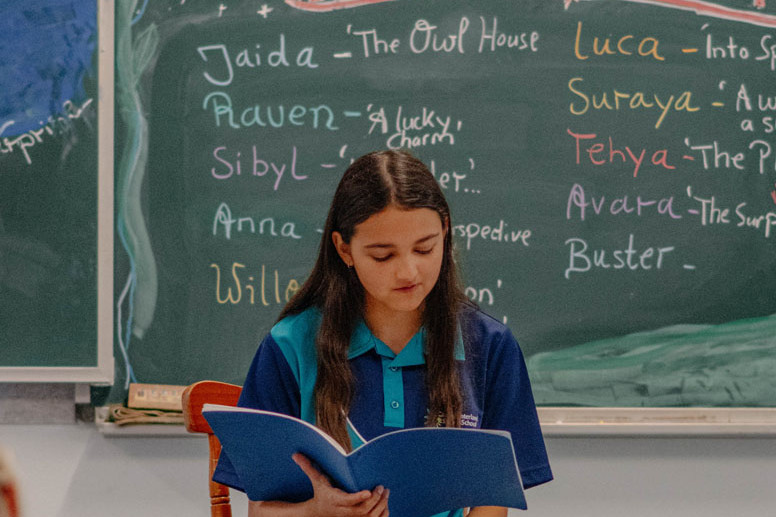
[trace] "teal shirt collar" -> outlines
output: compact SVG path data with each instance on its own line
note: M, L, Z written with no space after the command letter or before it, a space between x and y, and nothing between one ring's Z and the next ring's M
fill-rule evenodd
M414 335L398 355L393 352L388 346L372 334L362 318L357 324L351 337L348 354L348 359L353 359L373 349L381 356L393 359L390 365L398 367L422 365L426 363L423 352L426 332L423 327ZM465 360L465 353L460 331L456 334L455 353L455 359L461 361Z

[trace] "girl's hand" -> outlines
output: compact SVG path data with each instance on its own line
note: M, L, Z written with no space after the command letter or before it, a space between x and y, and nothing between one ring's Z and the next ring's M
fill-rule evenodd
M318 471L304 455L297 453L292 456L293 461L298 465L311 481L314 491L314 497L305 503L305 516L315 517L388 517L388 501L389 491L380 486L371 491L365 490L352 494L333 487L328 477Z

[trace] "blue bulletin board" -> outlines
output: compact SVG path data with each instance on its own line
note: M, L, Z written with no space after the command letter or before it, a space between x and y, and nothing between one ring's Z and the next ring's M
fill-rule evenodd
M0 52L4 56L0 65L0 321L0 381L55 381L109 383L113 380L113 355L111 335L112 259L112 9L109 3L68 0L4 1L0 7Z

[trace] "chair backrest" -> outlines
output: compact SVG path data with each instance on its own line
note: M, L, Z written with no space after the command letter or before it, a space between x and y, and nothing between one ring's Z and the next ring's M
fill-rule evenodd
M208 435L209 449L209 492L211 503L211 517L232 517L229 488L211 480L221 451L220 443L202 414L202 405L208 403L236 406L242 387L236 385L214 381L200 381L187 387L182 394L182 403L185 427L191 433L204 433Z

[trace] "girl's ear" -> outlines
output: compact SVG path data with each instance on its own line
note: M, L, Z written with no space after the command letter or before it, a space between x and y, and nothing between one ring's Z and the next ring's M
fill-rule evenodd
M445 237L449 229L449 218L447 217L445 217L443 221L443 233Z
M347 267L352 267L354 263L351 252L350 245L346 243L339 232L335 231L332 234L332 240L336 250L340 257L343 261Z

